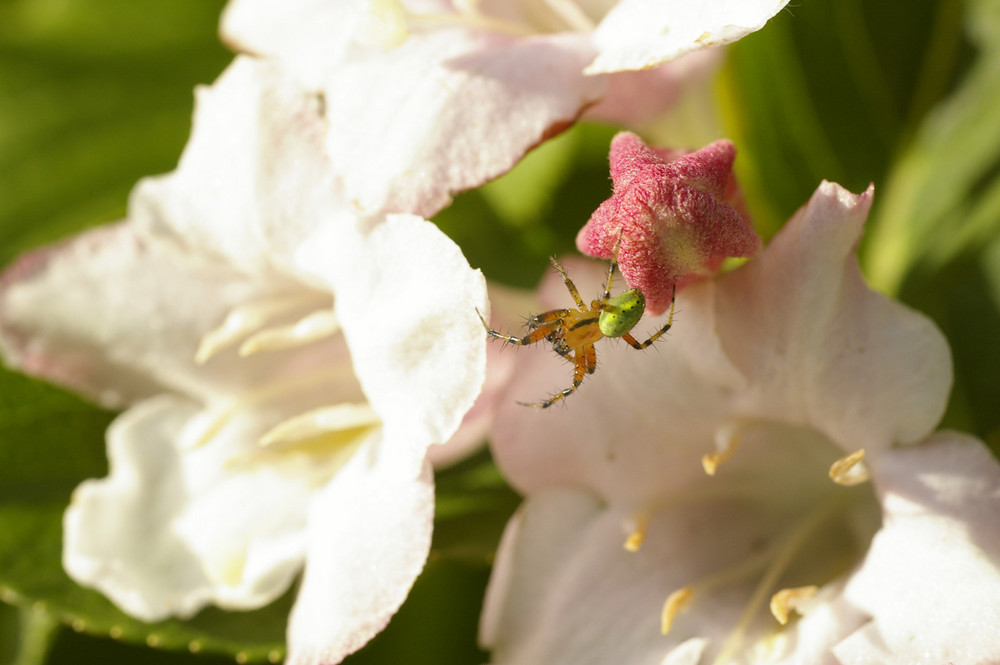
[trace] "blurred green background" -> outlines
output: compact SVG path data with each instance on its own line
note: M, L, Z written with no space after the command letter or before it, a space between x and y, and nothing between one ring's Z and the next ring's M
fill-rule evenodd
M931 315L951 340L957 379L944 425L975 433L1000 448L1000 409L996 408L1000 370L1000 44L999 0L804 0L787 8L763 30L734 45L713 89L727 134L741 151L736 165L759 230L769 238L826 178L860 192L874 181L877 201L861 250L862 266L874 286ZM122 3L109 0L0 0L0 262L6 264L21 251L123 216L129 190L140 177L173 169L190 130L193 86L210 83L233 57L218 42L216 31L222 0L174 0L169 3ZM49 386L0 370L0 600L0 662L21 665L104 663L230 663L235 658L264 662L279 657L290 594L270 608L237 615L208 610L194 620L145 626L122 615L97 594L75 587L59 568L60 517L73 487L82 479L106 474L102 434L111 416ZM575 233L610 190L605 154L614 128L581 125L534 153L512 173L483 189L461 195L436 220L491 279L531 288L546 268L548 254L572 252ZM483 453L438 477L439 504L433 558L411 597L389 629L348 662L353 665L418 661L466 665L485 660L475 645L475 630L492 549L516 500ZM202 647L198 656L189 653L192 640Z

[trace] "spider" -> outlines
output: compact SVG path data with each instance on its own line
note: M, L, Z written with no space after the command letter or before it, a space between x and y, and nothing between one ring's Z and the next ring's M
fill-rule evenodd
M535 403L517 402L522 405L542 409L547 408L576 391L582 383L585 374L594 374L596 367L595 343L604 337L621 338L638 351L647 348L671 328L674 310L675 286L673 292L668 320L664 326L641 344L629 333L640 321L645 309L645 297L639 288L632 289L612 297L610 293L613 275L617 266L617 244L610 262L607 281L601 298L586 305L573 282L554 256L549 259L562 278L578 309L556 309L530 316L527 321L528 334L522 337L512 336L491 329L477 310L480 319L489 337L496 338L518 346L530 345L545 339L552 343L554 351L572 361L574 366L573 384L544 401Z

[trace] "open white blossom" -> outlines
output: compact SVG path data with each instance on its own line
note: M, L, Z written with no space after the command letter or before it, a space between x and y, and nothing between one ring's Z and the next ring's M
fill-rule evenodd
M827 182L760 254L732 273L685 288L678 296L671 336L644 353L608 344L596 375L558 409L539 411L508 403L494 426L494 453L507 478L528 497L505 533L487 598L480 634L496 665L761 663L934 664L1000 662L1000 488L1000 467L979 440L953 432L930 434L943 412L952 377L947 343L929 319L866 288L853 252L871 204L872 191L856 196ZM534 398L540 386L557 385L566 368L545 362L543 349L522 349L508 399ZM603 266L567 264L582 292L597 292ZM541 293L547 307L564 287L552 278Z
M299 0L277 3L266 0L231 0L223 17L222 36L237 49L273 59L328 101L328 148L335 171L343 177L348 196L366 211L407 211L430 216L450 202L452 193L475 187L509 170L529 149L566 128L589 109L620 121L633 117L645 119L673 103L679 81L705 69L701 61L682 64L675 69L650 69L692 51L733 41L760 28L786 4L787 0L615 1L541 0Z
M73 578L104 593L123 610L143 620L191 616L208 603L229 609L258 608L285 592L301 572L303 576L288 630L289 664L335 663L364 644L388 622L424 565L430 546L434 501L427 447L450 438L483 386L486 344L474 310L486 307L485 280L434 225L410 214L365 219L345 199L322 148L324 125L317 99L267 64L240 57L212 88L200 90L194 132L177 172L140 182L130 202L129 219L28 255L6 271L0 283L0 347L8 364L85 393L108 406L127 407L108 430L109 476L80 485L65 516L64 566Z

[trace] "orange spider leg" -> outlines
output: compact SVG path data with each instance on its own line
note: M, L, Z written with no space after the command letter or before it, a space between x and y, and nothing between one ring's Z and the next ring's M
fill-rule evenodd
M477 308L477 313L488 335L515 345L524 346L536 343L546 338L561 326L562 317L553 317L551 321L534 329L528 334L522 337L505 334L490 328ZM567 310L554 310L541 316L563 312L567 312Z
M586 305L579 293L575 285L565 271L563 267L559 264L554 256L550 256L550 260L553 266L562 277L567 288L577 305L582 310L587 309Z
M586 370L588 374L592 374L595 372L597 364L596 353L596 348L592 343L584 347L584 351L586 364Z
M566 309L557 309L548 311L535 315L528 316L527 327L532 330L554 322L563 320L569 314L570 310Z
M593 345L592 344L579 348L575 349L574 362L574 376L572 386L557 393L547 400L539 403L530 403L518 402L519 404L536 408L544 409L549 407L568 396L577 390L582 383L586 374L592 373L596 367L596 352Z

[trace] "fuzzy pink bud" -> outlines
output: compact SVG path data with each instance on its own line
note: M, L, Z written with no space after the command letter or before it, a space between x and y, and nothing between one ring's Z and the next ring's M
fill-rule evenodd
M615 242L621 237L618 255L619 269L630 287L641 289L646 298L648 311L661 314L669 305L673 287L715 272L726 257L748 257L761 249L761 241L742 210L741 195L732 170L736 149L730 141L720 140L692 153L648 147L636 134L621 132L614 137L610 151L610 166L614 193L594 213L577 237L577 246L584 254L611 259Z

